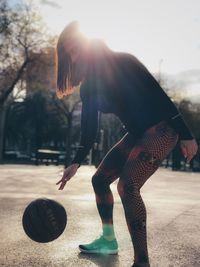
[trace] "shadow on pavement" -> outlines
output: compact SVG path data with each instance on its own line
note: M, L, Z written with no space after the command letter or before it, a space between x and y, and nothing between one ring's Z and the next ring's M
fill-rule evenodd
M118 267L119 265L119 255L106 255L90 254L85 254L80 252L78 255L79 259L85 259L90 261L94 263L98 266L102 266L103 267L107 266L112 267Z

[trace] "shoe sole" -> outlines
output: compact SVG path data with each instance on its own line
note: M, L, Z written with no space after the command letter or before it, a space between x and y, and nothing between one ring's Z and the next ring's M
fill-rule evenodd
M114 250L108 250L110 251L106 250L85 250L79 247L79 250L84 253L89 254L107 254L111 255L118 254L118 249Z

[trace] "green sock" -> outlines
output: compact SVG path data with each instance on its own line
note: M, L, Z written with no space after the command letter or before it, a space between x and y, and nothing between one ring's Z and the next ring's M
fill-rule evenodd
M114 228L112 224L103 224L103 234L104 238L110 241L114 239L115 239L115 235Z

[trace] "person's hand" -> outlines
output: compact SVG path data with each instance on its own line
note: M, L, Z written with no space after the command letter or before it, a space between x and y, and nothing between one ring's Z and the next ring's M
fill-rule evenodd
M195 139L191 139L193 140L180 140L180 145L181 151L185 158L187 158L187 162L189 163L191 159L195 156L198 150L198 145Z
M65 186L67 182L68 181L75 175L79 166L78 164L73 164L71 165L66 168L65 169L62 177L56 184L57 186L60 182L61 184L58 190L62 190Z

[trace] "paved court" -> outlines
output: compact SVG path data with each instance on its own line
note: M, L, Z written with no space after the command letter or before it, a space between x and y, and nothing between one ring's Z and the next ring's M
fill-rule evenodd
M95 171L95 167L81 166L76 174L63 191L57 190L58 186L55 185L62 173L62 166L0 165L0 247L0 266L19 267L82 267L130 267L133 259L133 251L124 216L120 199L117 193L116 183L111 185L115 199L114 214L115 228L120 250L119 255L109 256L90 256L79 254L78 245L90 241L99 236L101 232L99 219L90 180L92 175ZM140 190L148 212L148 239L151 267L200 267L200 173L175 172L161 167L145 184ZM30 202L38 197L47 197L58 201L65 206L68 216L68 224L63 234L56 240L46 244L37 243L29 239L25 234L22 228L21 222L23 211Z

